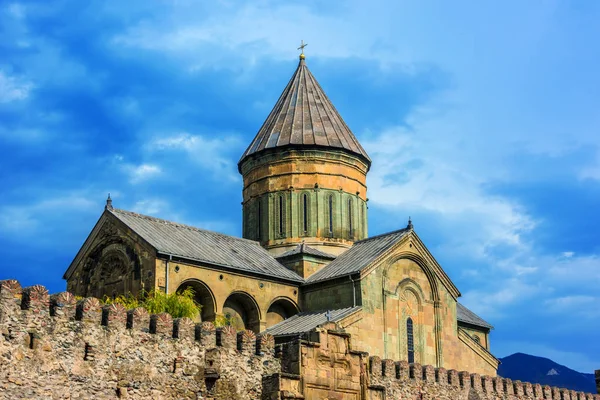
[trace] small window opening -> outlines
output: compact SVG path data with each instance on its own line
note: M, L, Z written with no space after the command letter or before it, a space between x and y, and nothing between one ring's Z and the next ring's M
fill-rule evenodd
M308 195L304 193L303 198L303 230L305 234L308 230Z
M261 240L262 226L262 208L260 199L258 199L258 203L257 218L258 218L257 225L257 237L259 241Z
M414 345L413 326L413 322L410 316L407 320L407 338L408 358L408 362L410 363L414 363Z
M334 196L330 195L328 200L329 218L329 233L333 233L333 197Z
M353 223L352 204L352 199L348 199L348 215L349 231L351 238L353 235Z
M279 199L279 234L282 235L283 235L284 231L284 223L283 204L283 196L279 196L278 201Z

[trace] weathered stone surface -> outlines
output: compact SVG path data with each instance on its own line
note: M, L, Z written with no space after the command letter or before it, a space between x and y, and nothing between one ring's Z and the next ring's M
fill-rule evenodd
M252 331L236 331L230 326L218 330L220 337L217 344L214 325L206 322L197 325L187 318L173 320L169 314L152 315L152 325L145 309L126 310L117 304L101 308L98 299L87 298L79 302L76 310L73 296L65 292L49 297L44 287L25 288L22 301L20 286L16 282L2 281L0 285L0 305L4 318L0 325L0 392L5 399L46 398L216 399L352 399L356 400L391 399L485 400L600 399L597 395L578 393L568 390L479 375L401 361L384 360L353 349L349 334L333 329L320 328L317 337L320 342L294 341L278 346L278 358L274 358L274 341L271 335L256 336Z

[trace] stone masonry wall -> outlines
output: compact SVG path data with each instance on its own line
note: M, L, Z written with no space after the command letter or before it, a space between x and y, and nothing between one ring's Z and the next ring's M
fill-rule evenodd
M333 322L319 329L310 341L295 341L275 348L273 338L268 335L257 336L251 331L237 332L229 326L218 330L209 322L197 324L186 318L173 320L169 314L150 315L143 309L126 310L118 305L101 307L97 299L91 297L76 301L72 294L65 292L50 296L43 286L34 286L22 289L17 280L0 281L0 398L13 399L112 399L116 398L145 399L239 399L286 400L297 399L362 400L407 399L470 400L527 400L542 399L565 400L600 400L600 396L458 371L380 359L352 348L350 334L338 330Z
M193 399L259 399L262 391L262 377L280 371L279 361L273 357L274 349L273 337L267 335L256 337L252 331L235 332L230 326L218 331L210 322L195 324L187 318L173 320L169 314L150 315L143 309L127 310L118 305L101 307L97 299L89 298L76 302L72 294L65 292L50 296L43 286L35 286L22 289L16 280L0 281L0 398L21 399L87 398L110 399L114 398Z

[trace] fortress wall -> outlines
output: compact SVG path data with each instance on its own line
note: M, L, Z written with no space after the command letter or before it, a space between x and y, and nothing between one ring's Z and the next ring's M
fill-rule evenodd
M35 286L22 289L17 280L0 281L0 398L88 398L111 399L118 398L195 399L199 398L228 399L259 399L262 391L262 377L280 371L279 361L273 357L274 341L270 335L256 337L252 331L237 332L231 327L217 329L209 322L197 324L186 318L173 320L169 314L149 315L145 309L125 310L121 305L101 306L97 299L89 297L77 302L72 294L65 292L50 296L44 286Z
M170 399L260 399L264 400L319 399L389 400L394 399L483 400L527 400L542 399L565 400L600 400L600 396L494 377L381 359L353 349L350 334L339 331L333 322L323 327L309 341L295 341L275 348L273 337L267 335L257 336L251 331L236 332L232 327L217 329L209 322L197 324L186 318L173 320L169 314L150 315L143 309L126 310L120 305L101 306L96 298L87 298L77 301L72 294L65 292L50 296L44 286L21 287L16 280L0 281L0 398L21 399L25 398Z

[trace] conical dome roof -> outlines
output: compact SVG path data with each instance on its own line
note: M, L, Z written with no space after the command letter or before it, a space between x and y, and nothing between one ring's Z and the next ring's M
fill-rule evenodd
M297 69L271 112L250 145L246 150L240 160L240 164L246 157L264 150L280 147L326 147L342 149L363 157L369 165L371 161L367 154L326 95L306 65L305 60L301 57Z

